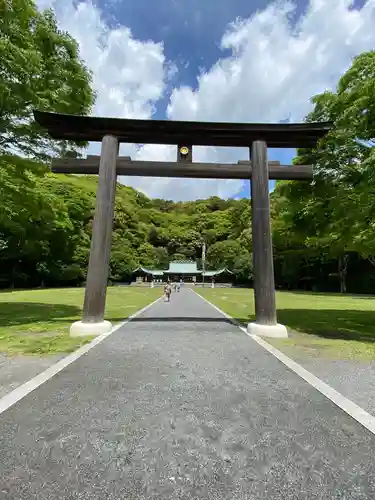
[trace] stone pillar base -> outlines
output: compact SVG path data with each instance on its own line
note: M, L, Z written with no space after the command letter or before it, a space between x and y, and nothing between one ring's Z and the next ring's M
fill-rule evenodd
M100 322L89 322L77 321L72 324L70 328L70 336L75 337L85 336L92 335L99 335L110 332L112 330L112 326L111 322L105 320Z
M280 338L287 338L288 336L287 328L283 324L267 325L261 324L254 322L247 324L247 332L252 335L263 336L267 337Z

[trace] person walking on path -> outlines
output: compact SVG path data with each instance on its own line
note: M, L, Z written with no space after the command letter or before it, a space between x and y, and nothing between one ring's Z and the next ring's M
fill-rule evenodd
M171 286L169 281L168 280L164 288L164 292L166 300L167 301L168 301L169 303L172 290Z

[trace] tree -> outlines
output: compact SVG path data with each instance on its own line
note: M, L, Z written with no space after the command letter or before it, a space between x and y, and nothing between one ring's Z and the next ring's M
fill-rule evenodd
M157 252L155 247L148 243L145 243L140 246L138 250L139 252L139 256L140 264L146 267L153 268L151 267L156 267L158 264L158 258L159 256Z
M232 270L233 273L237 282L242 283L247 283L253 279L253 268L252 255L248 251L244 251L234 260L234 264Z
M59 151L61 144L50 139L34 121L32 111L36 109L75 114L86 114L90 112L94 102L95 94L91 87L92 75L79 56L78 43L67 33L59 30L52 10L38 11L32 0L0 0L0 154L16 151L29 157L45 159L49 152ZM65 150L70 150L69 146L65 145Z
M339 277L340 290L345 293L349 256L354 250L368 256L375 253L374 240L369 229L373 225L375 210L372 200L375 193L375 159L374 148L369 148L375 136L375 106L372 98L375 88L375 51L362 54L354 59L351 67L340 79L335 92L325 92L313 97L314 110L305 118L309 122L330 121L334 123L332 131L323 138L314 149L300 149L294 163L314 165L315 179L311 185L295 182L282 184L283 193L288 201L288 206L277 220L284 219L284 231L287 226L297 234L304 247L315 253L319 247L329 258L334 258L337 262L337 270L334 274Z
M110 271L109 276L110 280L117 281L126 281L130 280L133 272L138 266L139 262L135 254L134 250L125 243L121 248L117 246L111 250L110 267Z
M234 264L238 257L242 252L242 248L240 243L235 240L226 240L217 242L209 247L207 251L207 260L211 268L227 267L230 269L234 267Z
M87 227L91 221L95 198L66 180L68 176L59 177L49 173L42 176L46 168L33 161L9 155L0 156L0 182L1 190L0 231L1 239L4 244L0 254L1 268L7 271L7 278L3 275L5 283L18 284L20 276L23 285L61 283L82 281L87 264L90 241Z

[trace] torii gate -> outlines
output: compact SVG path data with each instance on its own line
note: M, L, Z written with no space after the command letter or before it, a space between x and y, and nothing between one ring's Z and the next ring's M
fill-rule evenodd
M116 175L140 176L230 179L251 179L252 231L254 287L256 321L248 324L247 329L250 334L278 337L287 337L286 326L277 323L275 295L272 242L270 219L269 179L311 180L313 176L313 166L287 166L267 161L267 147L278 148L311 148L333 127L331 122L294 124L246 124L124 119L81 116L34 111L34 118L39 125L46 129L52 138L60 140L85 141L101 141L101 155L78 159L65 158L52 160L51 170L56 173L95 174L99 175L82 320L72 324L70 330L71 336L96 335L110 331L112 326L104 317L108 276L116 183ZM118 157L119 143L165 144L177 146L177 162L133 161L128 157ZM241 161L236 164L192 163L192 146L250 147L250 161Z

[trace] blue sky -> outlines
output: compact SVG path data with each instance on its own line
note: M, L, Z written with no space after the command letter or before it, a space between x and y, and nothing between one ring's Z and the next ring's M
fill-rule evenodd
M311 109L310 97L329 89L334 89L340 76L347 70L354 56L375 46L375 0L277 0L273 1L261 0L36 0L39 7L53 7L61 28L70 32L79 44L82 57L93 72L93 81L98 97L93 114L104 116L182 120L244 122L300 122ZM249 185L236 181L220 181L132 178L121 178L121 182L131 185L151 196L172 199L190 199L215 195L226 197L249 196ZM175 160L175 148L150 145L138 148L134 145L124 145L120 152L136 159ZM234 162L247 157L247 151L238 149L211 148L197 149L194 156L196 161ZM295 154L295 150L269 150L269 158L289 165ZM91 144L89 150L90 154L99 153L100 144Z

